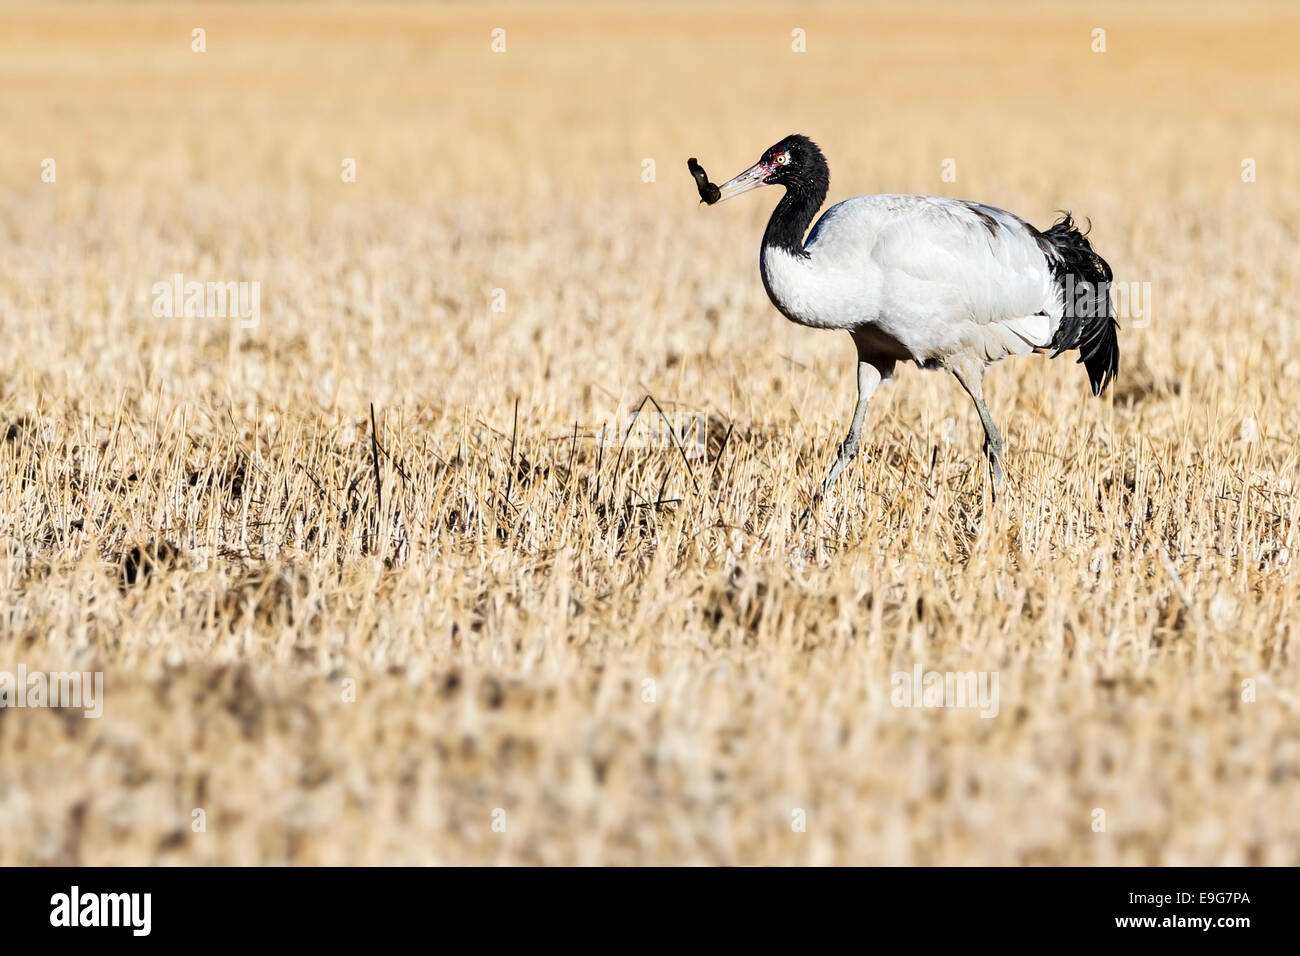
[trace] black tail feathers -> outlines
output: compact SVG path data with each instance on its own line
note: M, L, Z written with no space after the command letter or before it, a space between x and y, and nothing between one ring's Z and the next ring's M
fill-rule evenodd
M1078 229L1069 213L1064 213L1062 219L1038 237L1039 244L1049 261L1063 295L1064 309L1060 323L1051 343L1053 358L1068 350L1078 349L1088 373L1093 394L1098 396L1117 375L1119 365L1118 324L1113 315L1110 296L1111 268L1093 249L1085 233Z

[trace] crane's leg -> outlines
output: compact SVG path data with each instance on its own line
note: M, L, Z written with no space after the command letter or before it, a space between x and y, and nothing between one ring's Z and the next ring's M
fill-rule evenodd
M992 478L993 494L995 501L1002 481L1003 440L993 420L982 393L983 363L976 361L953 364L950 368L957 380L973 400L985 432L984 451L987 457Z
M883 380L892 374L893 364L865 358L859 349L857 372L858 397L847 436L839 447L836 458L821 485L813 504L817 504L844 470L857 456L860 446L860 437L869 402ZM812 510L811 506L802 513L800 525L809 518Z
M856 457L860 448L860 436L869 402L882 380L881 371L877 366L860 358L857 364L858 397L848 433L839 447L836 458L820 487L819 495L824 495L843 471Z

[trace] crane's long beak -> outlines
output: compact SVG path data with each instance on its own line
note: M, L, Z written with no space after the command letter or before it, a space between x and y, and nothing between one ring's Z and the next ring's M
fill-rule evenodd
M772 166L761 161L719 187L720 193L719 202L749 191L765 184L765 179L772 171Z

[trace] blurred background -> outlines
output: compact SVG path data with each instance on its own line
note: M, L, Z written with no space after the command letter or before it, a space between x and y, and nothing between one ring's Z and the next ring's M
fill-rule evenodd
M0 665L104 670L107 712L99 721L0 710L0 863L1300 863L1293 628L1297 414L1296 224L1300 219L1300 13L1289 3L528 3L0 4L0 416L4 416ZM792 131L814 137L831 163L830 202L877 191L978 198L1046 228L1061 208L1085 220L1118 279L1150 290L1150 315L1125 319L1121 380L1101 403L1069 360L1009 362L989 376L1019 490L997 516L983 510L977 422L949 378L910 369L872 405L868 453L844 481L822 537L799 538L791 526L843 432L854 398L849 339L791 326L767 303L756 267L769 192L710 209L698 204L686 157L723 182ZM713 423L705 494L670 454L636 454L617 475L598 449L599 423L648 394ZM999 718L892 709L889 674L914 666L1002 672ZM258 284L257 321L157 311L157 285L178 276L201 282ZM621 509L672 498L643 523L611 520L602 493ZM372 405L387 458L372 462ZM1241 681L1259 681L1260 703L1242 704Z

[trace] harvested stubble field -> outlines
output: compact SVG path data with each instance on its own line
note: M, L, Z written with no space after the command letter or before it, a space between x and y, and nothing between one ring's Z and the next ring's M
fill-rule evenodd
M597 7L92 5L0 6L0 670L103 671L105 712L0 708L0 863L496 863L1300 863L1297 475L1300 401L1296 222L1300 222L1300 17L1285 4L848 6L621 4ZM1092 239L1123 282L1150 283L1150 314L1123 319L1121 378L1099 402L1072 359L1013 359L991 370L987 390L1008 442L1008 494L989 504L974 410L950 376L906 367L873 401L862 457L841 479L813 529L795 527L845 428L855 398L849 337L791 326L766 301L755 263L774 190L702 208L683 163L694 154L721 181L790 131L817 138L832 164L831 202L869 192L921 192L986 200L1046 227L1060 207L1093 220ZM645 397L708 421L707 457L601 443L601 427ZM998 674L998 712L893 707L891 675L914 669ZM154 283L258 282L260 320L154 314Z

